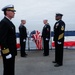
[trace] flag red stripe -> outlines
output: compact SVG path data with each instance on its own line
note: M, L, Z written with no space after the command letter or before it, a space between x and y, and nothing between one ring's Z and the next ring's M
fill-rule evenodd
M64 42L64 46L75 46L75 41L67 41L69 42ZM20 49L20 44L19 43L16 45L18 49L19 47ZM52 47L55 47L54 42L52 42Z
M69 42L64 42L64 46L75 46L75 41L67 41ZM52 47L55 47L54 42L52 42Z

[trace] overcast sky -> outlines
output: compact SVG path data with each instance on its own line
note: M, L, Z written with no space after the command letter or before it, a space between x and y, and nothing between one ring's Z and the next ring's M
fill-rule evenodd
M1 10L4 6L11 4L13 4L16 10L15 16L12 20L16 27L16 31L18 32L18 28L20 24L20 20L23 19L25 19L27 21L26 26L28 30L29 31L31 32L33 30L37 30L42 31L43 25L44 27L43 21L44 19L48 19L49 23L51 26L51 31L53 31L53 28L55 21L56 23L55 18L55 14L58 13L62 13L64 15L63 18L63 19L66 24L66 30L75 30L75 0L0 0L0 21L4 16L3 13Z

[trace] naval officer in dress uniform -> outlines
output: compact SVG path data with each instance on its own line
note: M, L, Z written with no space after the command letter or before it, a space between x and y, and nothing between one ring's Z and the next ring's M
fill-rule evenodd
M49 20L43 20L44 26L42 31L42 35L43 41L44 51L43 55L46 56L50 55L49 54L49 46L50 34L50 29L51 29L49 24L48 21Z
M63 14L57 13L55 17L56 21L57 21L54 26L54 34L55 48L55 61L53 61L53 63L57 63L53 66L58 67L63 65L63 50L64 42L64 38L65 24L63 20L62 22L62 18Z
M21 57L26 57L27 55L25 51L26 49L26 44L27 34L27 30L25 26L24 25L26 24L26 20L21 20L21 23L19 27L20 40L20 47L21 45L20 49Z
M15 66L15 56L17 55L16 42L16 38L15 27L11 20L13 17L14 19L15 11L17 10L14 10L14 5L9 5L5 6L4 8L2 8L3 13L4 11L4 18L1 20L0 25L0 40L1 50L3 61L3 67L4 71L3 69L3 75L15 75L14 72L15 68L14 70Z

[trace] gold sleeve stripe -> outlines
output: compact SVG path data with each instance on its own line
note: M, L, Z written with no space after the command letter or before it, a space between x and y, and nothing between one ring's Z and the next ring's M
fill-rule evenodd
M9 53L9 49L5 49L1 51L3 52L1 53L5 54Z
M62 39L64 35L64 33L63 33L59 35L58 40Z

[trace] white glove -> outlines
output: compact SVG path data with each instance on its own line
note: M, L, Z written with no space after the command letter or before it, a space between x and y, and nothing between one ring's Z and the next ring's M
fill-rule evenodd
M47 37L46 40L49 40Z
M6 59L8 59L12 58L12 55L10 54L6 56Z
M31 41L33 41L33 38L31 38Z
M23 42L27 41L25 40L24 38Z
M63 44L61 42L57 42L59 44Z

